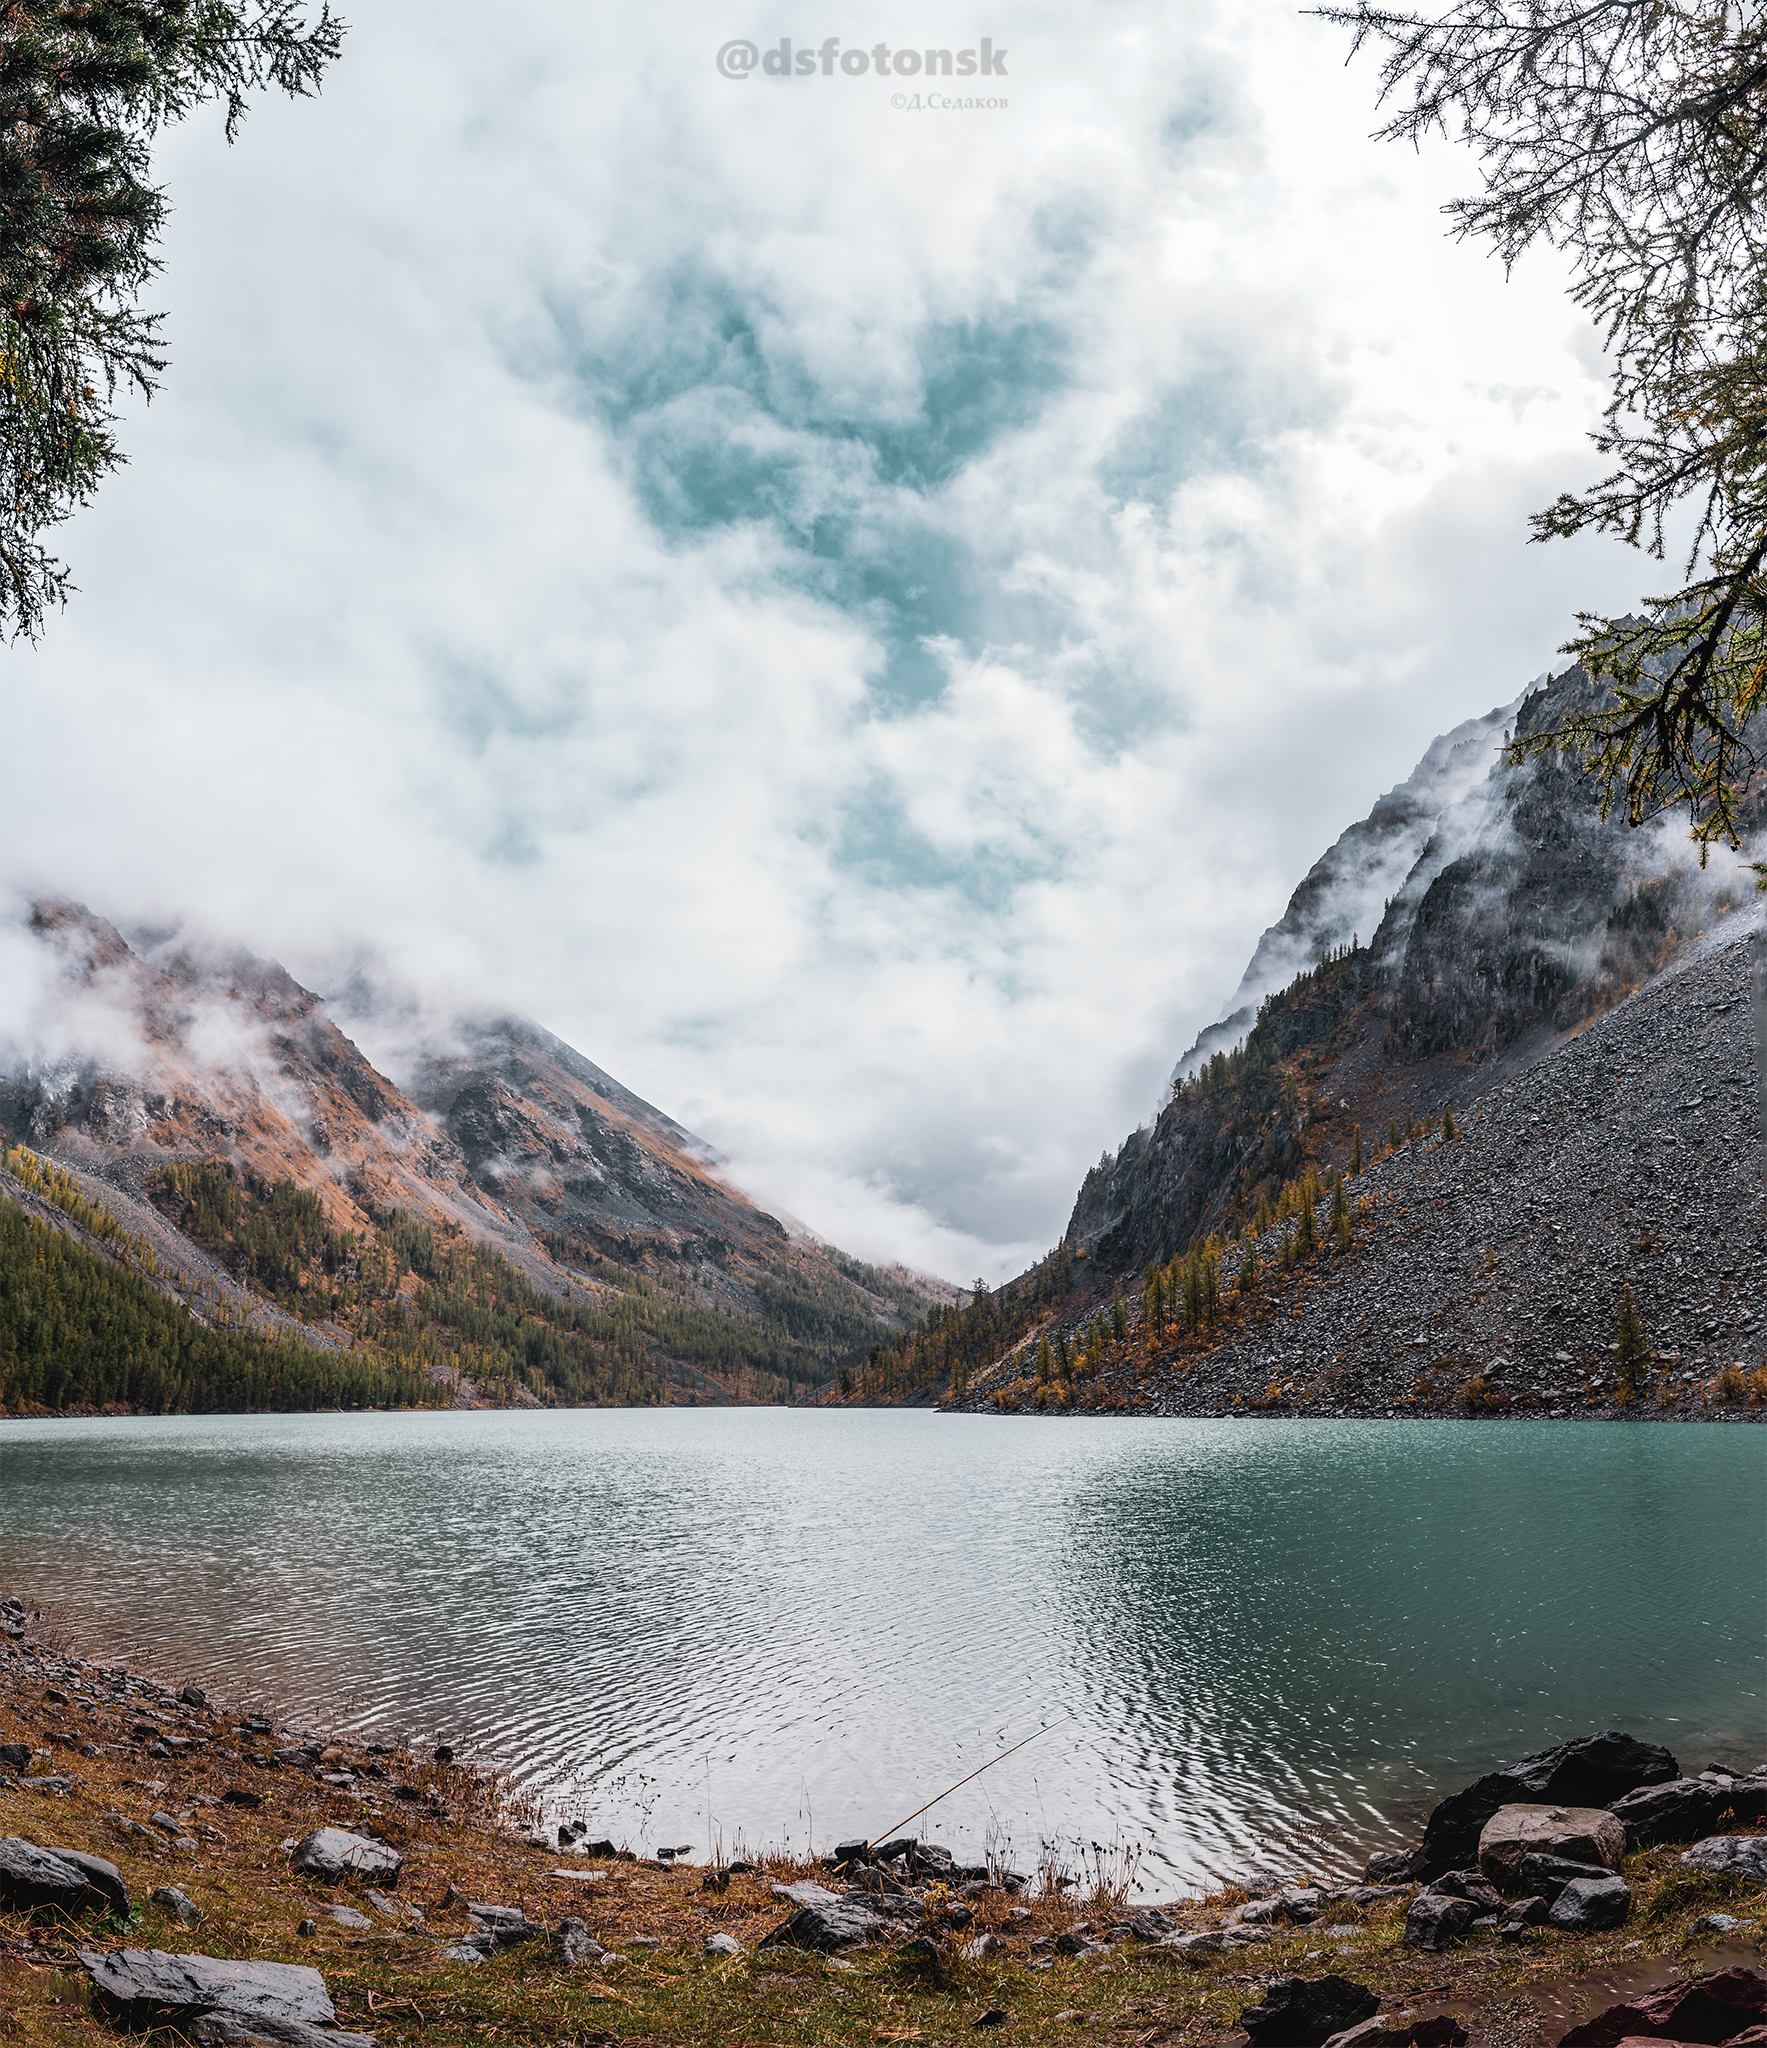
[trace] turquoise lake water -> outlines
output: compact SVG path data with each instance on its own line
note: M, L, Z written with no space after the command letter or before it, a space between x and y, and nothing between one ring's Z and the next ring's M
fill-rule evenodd
M927 1816L927 1831L971 1861L990 1844L1029 1869L1047 1843L1071 1866L1086 1844L1139 1854L1141 1890L1158 1894L1262 1865L1345 1869L1471 1776L1570 1735L1613 1726L1670 1746L1688 1768L1767 1755L1767 1431L1721 1425L1023 1420L890 1413L678 1410L146 1419L0 1423L0 1590L57 1607L95 1651L330 1725L450 1739L501 1761L522 1784L635 1846L805 1844L878 1833L1011 1742L1036 1740Z

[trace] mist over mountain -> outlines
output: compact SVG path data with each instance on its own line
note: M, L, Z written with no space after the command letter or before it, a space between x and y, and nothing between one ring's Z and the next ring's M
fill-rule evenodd
M1676 820L1633 831L1618 816L1602 820L1593 787L1576 765L1551 756L1514 768L1499 759L1505 733L1541 730L1596 702L1584 671L1572 667L1434 741L1412 775L1341 836L1297 887L1283 915L1260 939L1226 1015L1179 1058L1168 1099L1154 1120L1086 1174L1063 1238L1108 1271L1128 1274L1249 1217L1307 1160L1344 1166L1359 1127L1369 1139L1477 1100L1658 971L1685 942L1749 896L1754 880L1736 857L1718 852L1703 871ZM1758 774L1744 797L1745 829L1758 835L1767 819L1767 779Z
M0 1131L61 1171L137 1236L183 1301L201 1297L259 1329L296 1327L325 1347L429 1345L464 1400L486 1376L531 1399L597 1396L780 1399L827 1379L927 1302L955 1297L944 1283L864 1265L770 1215L721 1177L713 1149L538 1024L513 1015L424 1016L410 997L355 976L332 1005L273 962L174 930L124 933L82 905L47 898L28 905L1 933L10 991L0 1030ZM480 1342L465 1306L423 1306L442 1262L450 1268L443 1295L498 1298L502 1270L534 1330ZM582 1342L563 1377L533 1363L550 1302ZM396 1079L368 1058L353 1032L378 1036L396 1053ZM577 1328L586 1303L611 1325Z

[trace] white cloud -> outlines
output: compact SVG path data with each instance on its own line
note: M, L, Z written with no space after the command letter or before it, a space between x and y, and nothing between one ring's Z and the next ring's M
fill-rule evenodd
M897 114L880 80L725 81L711 62L721 41L827 32L797 9L592 13L531 0L484 23L464 6L386 6L360 22L320 103L257 108L231 153L205 118L161 150L176 207L164 279L174 361L165 394L127 429L133 464L66 533L81 593L42 648L8 657L6 877L83 896L114 917L185 912L321 982L360 946L438 995L523 1008L723 1149L742 1181L852 1250L994 1279L1056 1240L1083 1168L1138 1118L1309 862L1446 728L1508 696L1547 660L1579 605L1629 602L1651 573L1616 549L1525 547L1524 513L1583 476L1601 390L1550 259L1514 276L1443 240L1438 207L1469 175L1461 158L1373 146L1371 70L1342 71L1339 37L1284 7L1065 10L1017 3L963 28L921 6L850 24L849 40L1006 45L1012 106L998 114Z

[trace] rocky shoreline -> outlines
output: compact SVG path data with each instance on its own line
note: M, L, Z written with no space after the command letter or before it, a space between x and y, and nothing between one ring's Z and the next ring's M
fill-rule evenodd
M1658 1963L1669 1969L1668 2024L1683 2025L1688 1984L1729 1984L1731 2031L1675 2034L1642 2009L1627 2017L1628 2034L1754 2048L1767 1981L1754 1971L1767 1913L1767 1772L1684 1774L1669 1752L1612 1731L1563 1744L1492 1772L1437 1804L1419 1841L1377 1853L1359 1885L1272 1871L1201 1897L1138 1906L1120 1885L1081 1890L990 1864L967 1866L923 1836L843 1843L814 1861L769 1855L695 1863L685 1850L642 1858L572 1822L550 1827L449 1751L333 1740L254 1707L223 1708L197 1685L160 1683L40 1640L42 1620L10 1600L0 1607L0 1981L19 1991L7 2039L58 2044L152 2023L212 2048L348 2048L475 2041L508 2028L586 2042L830 2042L954 2038L958 2028L998 2027L1015 2040L1085 2039L1140 2020L1138 2039L1249 2048L1516 2048L1547 2033L1513 2024L1529 1984ZM1612 2037L1567 2039L1570 2048L1618 2048Z

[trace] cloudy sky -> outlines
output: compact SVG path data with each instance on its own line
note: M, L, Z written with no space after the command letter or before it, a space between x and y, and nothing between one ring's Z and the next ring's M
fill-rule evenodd
M1374 67L1283 0L1062 7L684 0L670 9L364 0L322 100L258 105L230 151L211 111L160 150L175 213L153 302L170 309L167 388L126 427L131 464L63 534L80 593L41 645L5 655L5 880L75 894L120 921L177 916L244 941L321 988L361 960L447 1004L498 1002L531 1013L727 1152L737 1181L853 1250L967 1277L1011 1273L1058 1239L1083 1169L1138 1122L1310 862L1447 727L1508 697L1549 662L1579 605L1622 606L1655 585L1650 566L1611 544L1526 546L1525 512L1588 476L1602 365L1549 252L1513 275L1444 237L1438 207L1470 180L1464 156L1372 143ZM822 45L1005 50L995 107L915 105L919 79L719 75L725 43Z

